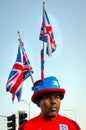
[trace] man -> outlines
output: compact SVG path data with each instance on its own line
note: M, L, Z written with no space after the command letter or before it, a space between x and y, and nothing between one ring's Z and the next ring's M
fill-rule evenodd
M46 78L45 78L42 80L37 81L32 88L32 89L34 92L31 99L33 103L37 104L38 108L39 106L41 110L41 113L37 116L27 121L23 124L20 126L18 130L81 130L78 124L74 121L66 117L62 116L58 114L60 109L60 101L64 98L65 90L66 89L60 88L60 86L58 80L57 81L56 77L51 76Z

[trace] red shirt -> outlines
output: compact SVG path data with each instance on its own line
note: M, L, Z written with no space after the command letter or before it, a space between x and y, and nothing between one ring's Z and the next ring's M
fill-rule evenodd
M77 123L76 122L71 120L68 118L64 117L60 115L57 115L55 119L51 121L48 121L43 118L41 114L39 115L38 116L31 119L26 122L22 125L20 126L18 130L81 130Z

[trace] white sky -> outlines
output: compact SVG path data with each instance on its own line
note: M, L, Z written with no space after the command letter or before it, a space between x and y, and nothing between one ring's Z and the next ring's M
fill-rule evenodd
M45 77L53 75L57 77L60 83L60 85L66 89L66 94L64 100L62 101L60 113L69 117L75 119L75 115L78 123L79 123L82 130L86 130L86 123L85 125L86 117L86 80L86 35L85 37L86 31L86 0L46 0L45 8L47 12L50 22L53 27L54 36L57 44L57 50L53 53L52 57L45 56ZM13 113L17 115L19 110L24 110L28 113L28 104L22 102L18 103L16 98L13 105L11 99L11 94L6 92L6 84L8 76L15 61L17 55L17 51L19 43L18 40L17 31L20 31L22 39L25 45L25 49L30 61L34 71L33 77L35 81L40 78L40 51L43 43L39 39L39 34L41 26L42 20L42 12L43 0L36 0L32 1L28 0L0 0L0 47L1 45L0 57L1 61L0 66L0 94L1 103L0 108L0 115L4 115L7 116ZM28 101L29 104L32 93L31 86L32 88L32 83L29 77L23 84L23 88L22 99ZM32 102L30 105L30 116L32 117L38 114L40 110ZM4 127L1 125L0 126L0 130L6 130L6 119L0 118L0 124L3 124L4 122Z

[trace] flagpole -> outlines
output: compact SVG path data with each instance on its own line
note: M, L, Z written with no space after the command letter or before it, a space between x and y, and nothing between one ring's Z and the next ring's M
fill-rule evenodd
M43 65L40 65L43 66L43 68L41 67L41 79L44 79L44 66L44 62L40 64L43 64ZM42 49L43 51L41 60L44 61L44 40L43 43ZM43 2L43 17L44 19L44 14L45 2ZM43 32L44 34L44 29Z
M20 36L20 32L18 31L17 33L18 33L18 36L19 37L18 40L19 40L21 46L21 43L22 43L21 36ZM28 72L30 73L30 77L31 77L32 82L34 86L34 81L32 76L31 71ZM29 65L28 62L27 63L29 69ZM27 60L26 60L27 61Z

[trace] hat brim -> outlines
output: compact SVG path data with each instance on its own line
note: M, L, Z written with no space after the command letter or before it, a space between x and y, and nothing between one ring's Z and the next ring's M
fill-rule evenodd
M65 89L61 88L47 88L43 90L41 90L33 94L31 98L32 102L36 103L36 101L37 97L38 97L44 94L54 92L60 93L58 94L61 95L61 101L63 98L65 93Z

